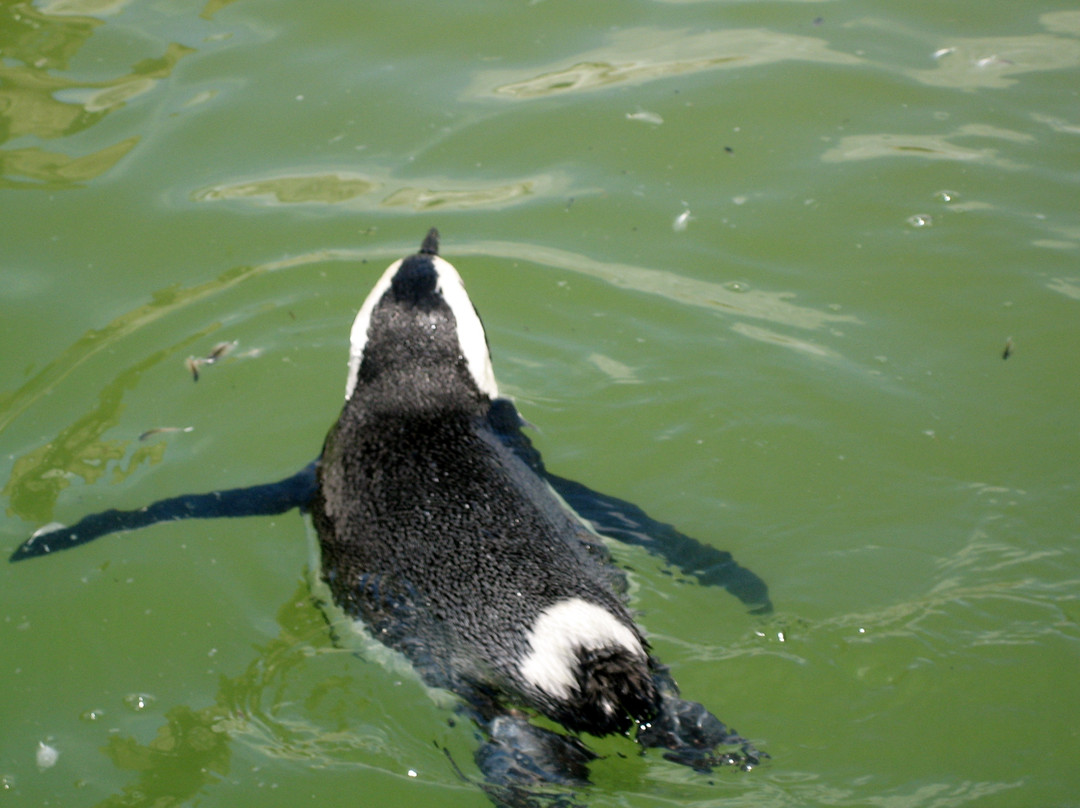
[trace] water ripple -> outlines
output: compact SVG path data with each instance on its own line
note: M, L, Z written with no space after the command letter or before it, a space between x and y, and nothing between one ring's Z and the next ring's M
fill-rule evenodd
M791 60L840 64L855 64L861 61L858 57L829 49L824 40L763 29L731 29L694 33L684 30L659 31L651 26L615 32L604 46L536 68L482 71L476 74L466 96L489 96L517 100L527 100L565 93L590 91L618 84L637 84L670 77L732 67L748 67Z
M1000 128L972 124L962 126L953 133L941 135L925 134L877 133L846 136L821 155L821 160L828 163L857 161L871 159L903 157L931 160L984 163L1010 169L1021 168L1020 164L1000 156L998 149L960 145L955 140L984 139L1013 142L1032 142L1035 138L1030 135Z
M346 203L367 209L407 207L416 210L461 210L479 208L500 209L544 195L563 195L570 193L568 180L548 174L504 181L489 182L431 177L409 181L395 180L386 175L378 178L346 171L327 171L316 173L292 173L266 178L229 181L197 190L190 195L195 202L241 201L263 205L319 204L329 205Z

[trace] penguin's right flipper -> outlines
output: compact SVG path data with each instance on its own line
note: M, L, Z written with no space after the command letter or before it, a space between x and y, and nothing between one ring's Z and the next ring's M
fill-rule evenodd
M641 546L704 584L725 588L755 614L767 614L773 610L766 583L756 574L737 563L730 553L713 547L684 534L671 525L654 519L633 503L595 491L582 484L556 475L547 470L539 452L521 429L524 422L513 403L506 398L493 401L488 414L488 423L499 438L516 456L547 482L578 515L589 522L598 534L629 544Z

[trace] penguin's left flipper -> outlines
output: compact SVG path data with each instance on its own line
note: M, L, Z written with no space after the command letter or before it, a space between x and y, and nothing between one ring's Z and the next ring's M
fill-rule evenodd
M737 563L729 552L717 549L682 533L671 525L651 518L639 507L627 501L597 492L580 483L553 474L546 469L541 456L521 429L525 423L512 402L507 399L497 399L492 402L488 415L489 424L505 445L538 475L545 479L564 501L600 535L628 544L641 546L704 584L723 587L736 597L755 614L769 614L773 608L766 583L756 574Z
M72 526L47 527L38 531L13 552L8 560L15 562L77 547L111 533L132 530L165 521L195 518L237 517L280 514L296 508L306 510L312 500L316 484L314 461L295 474L277 482L241 488L187 495L160 500L144 508L130 511L111 509L87 516Z

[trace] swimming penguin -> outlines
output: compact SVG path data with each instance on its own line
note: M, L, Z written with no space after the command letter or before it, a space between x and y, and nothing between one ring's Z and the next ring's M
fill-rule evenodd
M764 582L725 554L648 517L639 508L549 472L521 428L524 423L512 402L499 396L483 325L454 266L439 256L438 232L432 229L417 252L390 265L361 306L352 327L345 405L326 438L319 460L278 483L166 499L136 511L109 511L89 516L70 528L47 526L15 550L12 562L84 544L102 535L168 519L274 514L296 507L310 513L318 541L320 575L337 607L380 642L404 655L428 684L454 691L487 737L476 758L497 801L512 803L503 788L584 781L592 755L575 734L634 733L642 747L662 747L666 758L703 770L725 763L752 769L761 754L698 703L682 699L667 669L654 658L625 601L625 577L612 563L601 536L644 545L703 582L724 586L757 612L772 609ZM530 723L529 710L548 717L573 733L568 736Z
M622 731L656 716L659 697L650 672L647 644L613 586L611 568L602 564L584 526L564 509L549 488L496 435L488 415L498 395L483 327L454 267L438 255L434 230L416 254L390 265L365 302L353 326L346 403L323 448L312 514L322 552L322 573L337 603L370 628L378 638L406 654L432 681L505 693L508 702L529 705L571 730L601 735Z

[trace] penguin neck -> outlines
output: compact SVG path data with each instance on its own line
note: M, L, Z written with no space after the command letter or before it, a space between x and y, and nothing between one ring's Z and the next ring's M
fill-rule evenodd
M477 390L471 380L457 368L444 365L433 366L405 371L387 370L358 384L345 406L344 410L381 418L391 417L395 420L429 420L435 418L482 416L490 405L488 397Z

